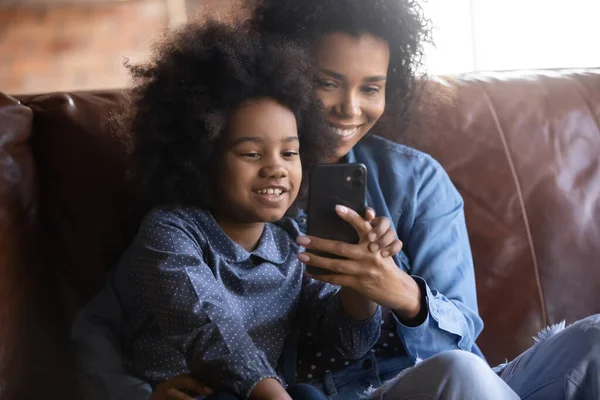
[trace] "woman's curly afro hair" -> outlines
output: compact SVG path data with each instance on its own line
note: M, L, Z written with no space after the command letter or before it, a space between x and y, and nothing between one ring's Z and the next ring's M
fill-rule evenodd
M412 98L414 78L421 63L424 43L430 42L431 27L429 22L423 15L422 9L417 0L260 0L249 22L250 27L263 33L284 35L295 40L300 40L310 45L325 35L336 32L346 33L355 36L366 33L385 40L390 46L390 62L386 90L387 103L400 102L408 106Z
M148 64L128 66L135 82L132 94L132 112L126 123L131 135L130 151L133 164L133 176L150 205L211 207L213 190L215 157L230 114L246 100L264 97L272 98L293 112L297 120L301 160L305 171L328 156L335 146L333 135L322 118L322 107L314 95L315 72L310 58L302 48L275 36L258 34L242 29L241 24L226 24L209 20L203 23L190 23L170 34L153 48L153 57Z

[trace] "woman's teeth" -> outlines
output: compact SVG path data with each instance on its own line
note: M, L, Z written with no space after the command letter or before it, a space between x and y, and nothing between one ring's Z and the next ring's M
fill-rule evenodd
M338 136L347 137L354 135L357 131L358 127L356 127L349 129L343 129L334 127L332 128L334 132L334 133L338 135Z
M283 192L283 190L278 188L269 188L265 189L260 189L256 190L256 193L261 194L277 195L281 195Z

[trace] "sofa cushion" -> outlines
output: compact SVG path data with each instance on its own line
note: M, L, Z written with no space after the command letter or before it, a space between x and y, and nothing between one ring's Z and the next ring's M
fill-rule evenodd
M39 170L40 194L43 206L42 212L49 263L57 275L69 319L75 310L94 295L102 285L107 269L115 263L136 232L138 222L144 211L135 200L132 187L126 180L125 146L121 137L114 132L111 116L121 111L125 103L125 96L123 92L63 93L35 96L23 99L34 112L34 135L32 143L33 152Z

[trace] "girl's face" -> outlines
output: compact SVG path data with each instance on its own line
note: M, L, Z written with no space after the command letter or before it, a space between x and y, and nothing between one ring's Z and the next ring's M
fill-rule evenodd
M342 33L333 33L323 36L315 45L314 52L319 69L319 83L317 91L317 95L324 104L327 121L339 138L339 143L336 155L340 159L347 154L352 148L373 126L385 111L385 87L390 55L388 43L384 40L368 34L363 34L357 37Z
M215 198L216 212L232 221L245 223L270 222L281 219L297 197L302 177L302 170L299 155L299 144L296 119L292 111L270 98L260 98L245 102L229 118L225 142L220 159L220 167L217 171Z

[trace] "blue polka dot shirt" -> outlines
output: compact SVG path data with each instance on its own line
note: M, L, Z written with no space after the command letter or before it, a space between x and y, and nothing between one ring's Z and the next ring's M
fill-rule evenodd
M283 383L278 367L285 337L300 323L320 343L331 348L345 358L357 358L367 353L379 338L381 315L380 309L368 320L356 321L345 314L339 301L339 287L323 283L303 276L303 266L295 256L301 249L293 240L299 231L292 219L284 219L277 225L267 223L256 249L250 253L231 240L219 227L209 212L194 208L155 209L146 216L136 239L131 273L135 291L134 308L128 330L128 366L141 377L155 384L186 372L192 372L197 378L218 390L227 390L247 399L255 385L264 378L274 378Z

